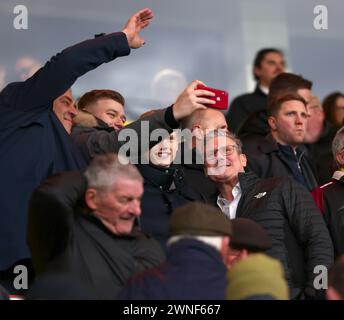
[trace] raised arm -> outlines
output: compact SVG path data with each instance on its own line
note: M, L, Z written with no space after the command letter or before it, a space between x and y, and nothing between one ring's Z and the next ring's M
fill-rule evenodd
M140 36L140 32L143 28L147 27L153 17L153 12L149 9L145 9L136 13L129 19L122 32L99 36L94 39L85 41L70 47L53 57L39 70L30 78L24 82L20 82L9 84L1 93L2 104L9 107L25 111L40 110L51 106L52 101L69 89L79 77L103 64L111 61L118 57L130 54L130 48L139 48L145 42Z
M32 256L33 263L36 273L44 272L47 264L64 251L73 235L74 211L78 203L82 201L87 185L86 179L80 172L66 172L51 177L46 180L34 191L29 204L28 227L28 243Z

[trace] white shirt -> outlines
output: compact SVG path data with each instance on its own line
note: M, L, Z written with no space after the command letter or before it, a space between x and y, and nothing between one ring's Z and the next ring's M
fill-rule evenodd
M344 172L337 170L339 171L335 171L332 177L332 178L336 180L340 180L344 174Z
M262 86L260 85L259 87L261 91L267 95L269 94L269 88L264 86Z
M234 200L230 201L224 198L220 195L217 198L217 204L223 213L230 219L235 219L236 217L236 211L242 194L240 185L238 182L233 189L232 191L233 199Z

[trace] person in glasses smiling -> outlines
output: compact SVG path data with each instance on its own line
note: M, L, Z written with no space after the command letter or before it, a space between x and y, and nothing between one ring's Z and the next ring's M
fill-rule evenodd
M266 253L272 257L280 260L284 267L285 275L290 288L291 298L296 299L310 298L315 299L324 298L324 291L314 289L313 280L316 275L313 271L317 265L331 266L333 262L333 248L329 233L323 220L309 192L300 184L290 177L258 178L253 172L245 171L247 162L246 155L242 153L242 145L240 140L233 134L225 130L215 130L207 134L205 140L205 174L217 184L218 194L213 200L213 205L218 206L228 219L234 219L238 217L251 219L262 226L271 240L273 246Z

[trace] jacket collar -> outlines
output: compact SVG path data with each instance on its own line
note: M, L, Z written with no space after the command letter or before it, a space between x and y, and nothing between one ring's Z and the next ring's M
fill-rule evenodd
M177 170L177 166L172 165L168 168L162 168L154 166L149 164L145 164L145 165L142 164L137 166L144 179L146 183L150 183L156 186L163 187L169 187L174 179Z
M240 187L243 193L247 190L250 190L255 186L258 179L258 178L253 172L249 171L247 172L243 172L238 174L238 176Z
M260 88L259 84L257 82L257 84L254 91L255 94L265 97L267 97L267 96Z
M279 152L280 150L278 144L274 138L273 137L271 133L269 133L264 139L264 143L260 145L260 148L262 152L268 154L274 152ZM298 157L299 158L301 158L307 151L306 147L303 145L299 145L296 149Z

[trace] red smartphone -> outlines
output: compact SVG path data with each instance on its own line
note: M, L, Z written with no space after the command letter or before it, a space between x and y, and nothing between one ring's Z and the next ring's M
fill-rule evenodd
M212 97L205 97L216 102L214 103L216 104L207 105L207 107L223 110L227 110L229 105L228 100L228 92L221 90L208 87L201 85L197 85L196 90L198 89L210 91L216 94Z

